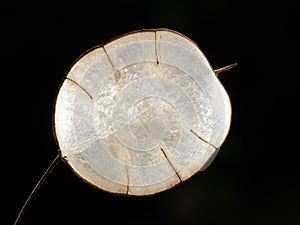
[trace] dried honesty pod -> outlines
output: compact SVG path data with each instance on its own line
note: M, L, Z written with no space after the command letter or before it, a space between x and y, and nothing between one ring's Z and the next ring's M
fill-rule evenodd
M61 85L56 99L53 122L55 135L60 151L58 156L52 165L60 159L64 159L78 176L90 184L104 191L118 194L143 196L150 195L169 189L191 177L196 173L206 168L213 159L228 134L231 121L231 107L229 97L217 77L218 73L232 68L235 64L214 71L205 56L194 42L180 33L166 29L149 29L128 33L109 42L89 50L77 59L67 74Z

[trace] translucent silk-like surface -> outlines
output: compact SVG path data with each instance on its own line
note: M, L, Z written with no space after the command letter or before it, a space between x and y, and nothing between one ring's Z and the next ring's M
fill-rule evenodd
M92 185L109 192L132 195L150 195L170 188L187 179L205 167L216 153L225 139L230 128L231 116L231 108L228 96L205 57L196 44L181 34L170 30L158 29L133 32L120 37L102 46L97 47L87 52L79 58L70 70L60 88L56 101L54 117L54 127L56 136L62 155L70 165L74 172Z

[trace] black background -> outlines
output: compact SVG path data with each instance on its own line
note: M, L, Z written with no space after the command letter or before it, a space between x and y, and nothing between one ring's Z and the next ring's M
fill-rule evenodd
M299 65L300 37L298 30L300 9L296 4L290 4L286 1L270 1L270 4L251 1L208 1L154 0L152 1L109 1L95 4L84 1L76 1L72 3L48 4L42 2L30 5L26 2L21 5L16 2L1 6L1 104L2 124L1 202L2 208L1 224L12 224L24 202L41 175L57 154L57 148L52 129L52 111L58 87L69 67L78 56L87 50L121 34L135 30L149 28L169 28L185 34L198 44L214 68L219 68L226 65L237 62L239 66L219 76L231 99L232 107L232 122L230 132L217 157L208 169L194 176L179 186L153 196L137 198L117 196L97 190L78 178L65 163L60 163L39 190L25 214L20 224L102 224L106 223L135 224L279 224L300 224L300 202L299 137L299 98L298 90L300 83Z

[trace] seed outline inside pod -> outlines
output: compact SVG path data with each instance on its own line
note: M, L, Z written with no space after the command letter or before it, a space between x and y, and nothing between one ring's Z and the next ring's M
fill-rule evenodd
M66 75L58 91L56 99L53 117L53 130L62 156L76 174L90 184L104 191L118 194L131 195L150 195L167 190L186 180L198 172L204 169L215 156L225 139L229 131L231 120L231 108L230 99L205 56L196 44L187 37L175 31L164 29L146 29L128 33L87 51L76 60Z

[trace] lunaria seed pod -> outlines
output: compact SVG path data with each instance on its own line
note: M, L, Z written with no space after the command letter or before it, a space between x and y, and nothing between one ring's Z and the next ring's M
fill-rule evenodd
M103 45L95 47L82 55L73 65L68 72L59 89L55 105L54 118L54 130L61 155L76 174L90 184L104 191L120 194L133 195L151 195L168 189L184 181L203 169L211 162L228 134L231 122L231 107L229 97L216 75L220 70L213 70L204 54L194 42L185 36L175 31L164 29L153 29L131 32L119 37Z

